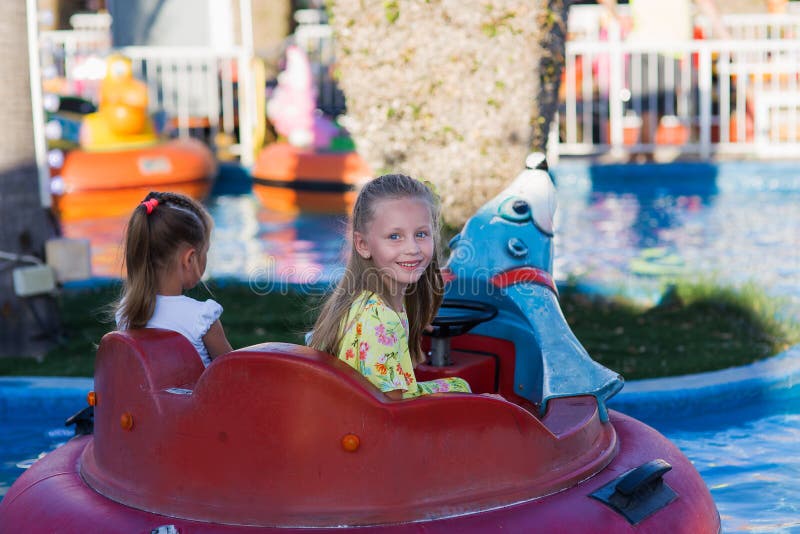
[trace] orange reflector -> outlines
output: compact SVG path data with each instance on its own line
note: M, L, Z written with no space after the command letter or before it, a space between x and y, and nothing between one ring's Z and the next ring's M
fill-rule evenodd
M97 398L96 393L97 392L91 391L87 394L87 401L88 405L92 406L96 406L97 402Z
M132 414L125 412L127 413L123 413L120 419L120 423L123 430L130 431L133 427L134 422Z
M344 450L348 452L355 452L359 448L360 444L360 440L358 436L354 434L347 434L342 438L341 443Z

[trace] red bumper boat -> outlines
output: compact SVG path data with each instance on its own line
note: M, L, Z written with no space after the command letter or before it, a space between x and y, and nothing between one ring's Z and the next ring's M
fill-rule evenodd
M719 532L719 520L713 500L699 475L680 451L658 432L637 421L611 410L609 422L601 422L594 396L552 398L544 418L521 405L479 395L447 394L392 402L344 362L305 347L271 342L220 356L205 371L190 344L180 335L166 331L144 330L126 333L112 332L103 338L96 358L94 435L80 436L43 458L18 479L0 503L0 522L4 531L113 532L199 532L302 531L307 528L391 532ZM502 340L469 334L454 338L451 358L463 362L486 356L501 364L496 368L498 392L515 397L506 387L511 370ZM477 343L498 347L499 354L462 350Z

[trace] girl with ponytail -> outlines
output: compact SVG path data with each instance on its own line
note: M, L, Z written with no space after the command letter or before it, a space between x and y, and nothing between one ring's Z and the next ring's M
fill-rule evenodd
M125 240L125 263L126 273L122 295L116 306L115 316L118 329L161 328L181 333L192 343L205 365L217 356L232 350L219 319L223 308L212 299L201 302L183 295L184 291L191 289L199 283L205 270L213 221L202 205L182 194L150 192L134 211L127 226Z

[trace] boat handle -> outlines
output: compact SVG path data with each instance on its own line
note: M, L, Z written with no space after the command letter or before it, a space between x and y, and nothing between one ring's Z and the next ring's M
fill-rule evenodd
M619 481L615 487L615 491L626 497L631 497L637 492L657 482L660 482L664 474L672 469L671 465L663 459L655 459L639 466L627 474Z

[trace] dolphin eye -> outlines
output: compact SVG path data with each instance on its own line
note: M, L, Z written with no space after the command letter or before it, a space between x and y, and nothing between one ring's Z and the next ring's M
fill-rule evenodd
M526 201L516 197L512 197L505 200L499 207L498 212L501 217L511 222L520 223L531 220L532 216L530 205Z

